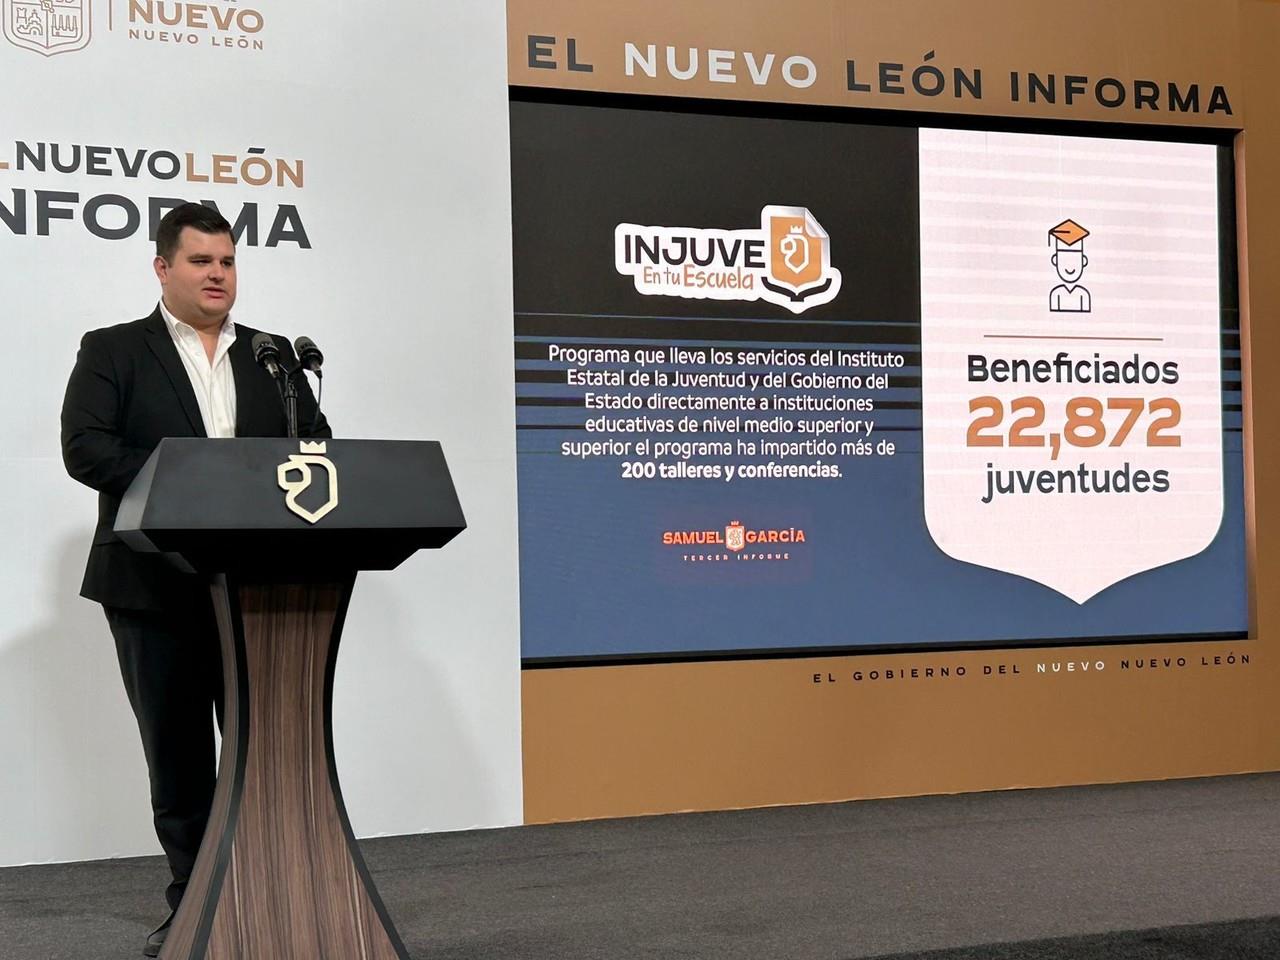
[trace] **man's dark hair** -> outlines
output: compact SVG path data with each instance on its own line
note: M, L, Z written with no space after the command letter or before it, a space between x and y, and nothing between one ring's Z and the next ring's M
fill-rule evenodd
M186 203L166 213L159 223L156 235L156 254L171 264L178 248L181 231L187 226L207 234L232 234L231 224L216 210L198 203Z

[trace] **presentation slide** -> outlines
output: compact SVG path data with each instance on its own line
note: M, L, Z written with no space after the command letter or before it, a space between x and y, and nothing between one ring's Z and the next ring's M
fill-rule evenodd
M1246 635L1247 625L1239 343L1228 150L1213 144L1033 134L516 100L511 103L522 655L526 663L978 646Z

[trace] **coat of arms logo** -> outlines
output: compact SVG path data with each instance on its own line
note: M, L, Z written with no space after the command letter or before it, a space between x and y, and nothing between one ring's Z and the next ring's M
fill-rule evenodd
M4 36L15 46L47 56L83 49L91 40L91 0L2 0Z
M725 542L727 549L734 552L741 551L745 545L745 529L743 525L740 521L734 520L725 529Z

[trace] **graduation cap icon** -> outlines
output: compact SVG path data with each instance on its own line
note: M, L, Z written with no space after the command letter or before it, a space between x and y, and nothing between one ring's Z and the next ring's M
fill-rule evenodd
M1048 231L1049 244L1055 248L1051 260L1062 283L1050 290L1050 312L1091 313L1091 295L1089 290L1079 283L1081 277L1090 260L1084 253L1083 242L1090 232L1074 220L1066 219Z
M1049 242L1057 249L1082 249L1080 245L1084 238L1090 235L1090 231L1070 218L1066 219L1048 231Z

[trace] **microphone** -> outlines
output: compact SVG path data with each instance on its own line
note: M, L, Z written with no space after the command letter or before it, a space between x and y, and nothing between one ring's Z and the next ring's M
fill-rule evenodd
M268 334L260 332L254 335L251 341L251 347L255 362L266 369L273 378L279 379L281 372L279 351L272 337Z
M323 354L312 340L306 336L298 336L294 342L294 347L299 363L299 367L310 371L317 377L320 394L316 399L316 404L310 430L313 435L318 425L320 416L320 401L322 397L323 385L321 366L323 362Z
M312 340L305 336L299 336L294 342L294 347L300 366L320 377L321 373L320 369L323 362L323 354Z

